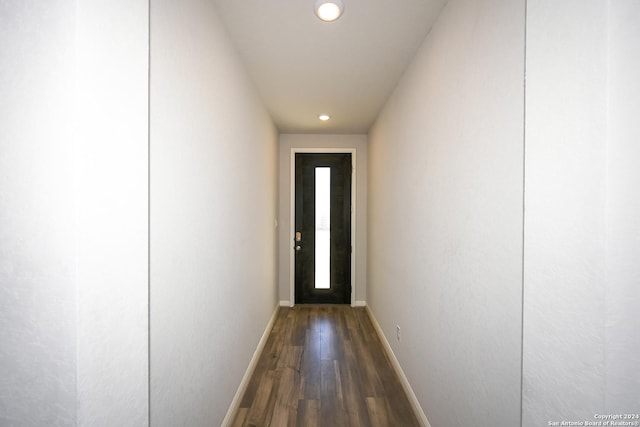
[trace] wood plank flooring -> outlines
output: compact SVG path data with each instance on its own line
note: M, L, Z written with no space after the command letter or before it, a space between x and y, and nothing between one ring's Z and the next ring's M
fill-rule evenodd
M365 309L331 305L299 305L293 308L280 308L278 316L240 405L232 426L317 427L384 427L389 426L410 427L419 425L400 383L386 355Z

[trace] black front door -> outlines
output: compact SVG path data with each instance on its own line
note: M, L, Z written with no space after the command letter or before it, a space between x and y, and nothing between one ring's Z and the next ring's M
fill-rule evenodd
M295 236L294 240L295 254L295 304L314 303L349 304L351 299L351 191L352 165L351 154L323 154L297 153L295 160Z

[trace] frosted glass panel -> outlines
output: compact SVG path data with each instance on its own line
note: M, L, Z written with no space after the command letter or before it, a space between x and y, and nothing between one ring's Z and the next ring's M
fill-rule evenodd
M316 167L315 172L315 245L315 289L330 289L330 175L330 167Z

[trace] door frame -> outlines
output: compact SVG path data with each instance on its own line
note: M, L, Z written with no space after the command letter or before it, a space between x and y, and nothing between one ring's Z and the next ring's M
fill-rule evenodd
M341 153L350 153L352 163L351 186L351 243L352 247L351 258L351 306L355 307L356 265L355 267L356 253L356 175L356 148L298 148L292 147L290 155L290 222L289 226L290 230L289 236L290 274L290 295L289 299L290 307L295 306L295 252L294 248L295 228L295 157L296 153L315 153L319 154L326 153L330 154Z

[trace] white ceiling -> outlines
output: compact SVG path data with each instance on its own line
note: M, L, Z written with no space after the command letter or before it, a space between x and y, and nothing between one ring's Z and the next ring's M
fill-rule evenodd
M335 22L327 23L318 19L313 12L314 0L213 0L217 5L222 19L276 125L282 133L318 133L361 134L367 132L419 47L446 0L344 0L345 8L343 16ZM316 116L325 112L333 117L329 122L320 122Z

